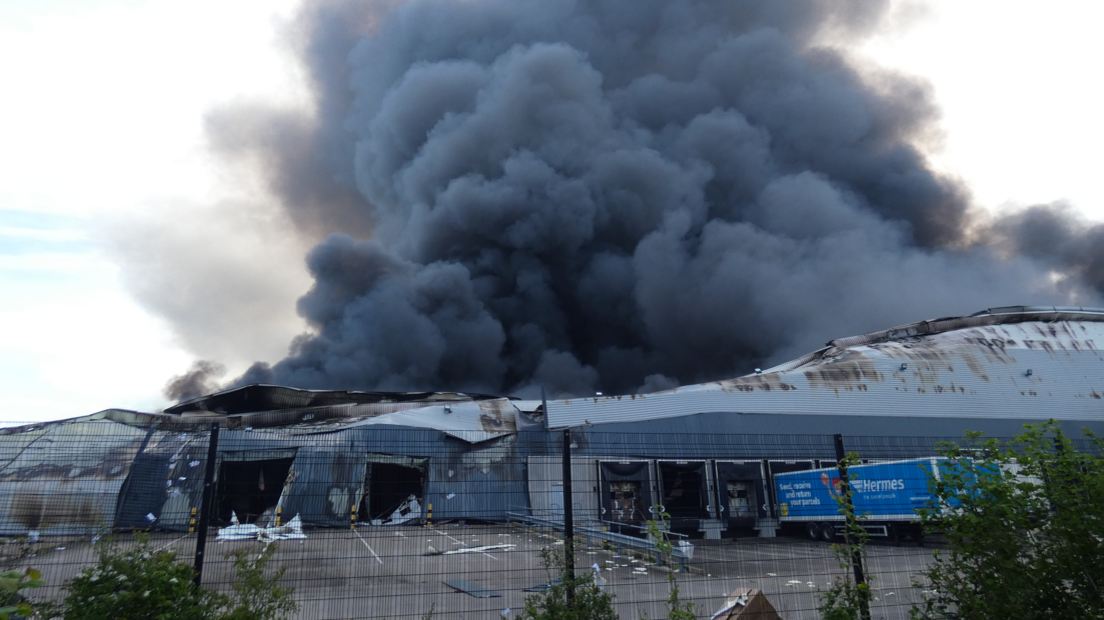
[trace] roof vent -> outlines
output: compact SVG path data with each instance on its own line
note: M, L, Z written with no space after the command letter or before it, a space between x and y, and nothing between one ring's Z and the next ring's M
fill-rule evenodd
M1030 369L1028 369L1025 374L1026 377L1030 377L1033 375L1033 371Z

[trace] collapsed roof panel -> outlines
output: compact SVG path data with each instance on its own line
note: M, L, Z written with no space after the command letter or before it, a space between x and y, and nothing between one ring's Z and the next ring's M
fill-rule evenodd
M367 392L336 390L307 390L280 386L256 384L231 389L182 402L165 409L165 413L182 414L186 412L207 411L230 415L279 410L354 404L385 403L397 403L418 401L431 402L469 400L479 400L498 397L485 395L448 392Z

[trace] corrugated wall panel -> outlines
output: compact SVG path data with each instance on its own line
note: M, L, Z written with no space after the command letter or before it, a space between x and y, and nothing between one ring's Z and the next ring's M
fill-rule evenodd
M29 443L17 433L0 436L0 446L13 439L18 449L0 473L0 534L10 536L24 535L33 529L45 534L65 535L90 534L114 523L119 491L147 433L146 429L135 428L105 420L53 423L43 427L43 433ZM12 453L10 447L0 452Z

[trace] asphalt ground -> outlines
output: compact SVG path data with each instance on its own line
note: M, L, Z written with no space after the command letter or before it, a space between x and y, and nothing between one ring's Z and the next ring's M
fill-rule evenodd
M544 566L543 549L563 549L557 533L510 525L469 525L451 523L430 525L363 527L354 530L308 529L306 540L281 540L271 566L287 569L281 583L292 586L301 608L299 619L379 618L490 619L518 617L531 587L548 582L556 573ZM709 618L736 588L760 588L784 620L817 620L818 593L843 572L829 544L784 537L769 539L745 538L696 541L689 572L674 573L682 600L693 602L698 617ZM670 571L647 555L588 546L579 542L576 551L577 570L593 573L592 565L599 565L606 590L614 596L615 608L622 619L666 618ZM875 592L872 619L905 620L911 603L920 599L922 591L911 583L932 558L931 548L875 543L869 546L866 569ZM22 549L34 554L23 558L12 545L0 546L0 561L7 567L36 565L50 586L37 593L52 597L64 596L62 585L96 559L89 539L46 540ZM233 551L259 552L262 544L252 540L215 542L215 530L208 541L203 584L228 591L233 580L232 562L224 557ZM187 562L194 556L195 535L157 533L153 537L154 546L175 550ZM457 591L443 582L459 578L499 595L485 598Z

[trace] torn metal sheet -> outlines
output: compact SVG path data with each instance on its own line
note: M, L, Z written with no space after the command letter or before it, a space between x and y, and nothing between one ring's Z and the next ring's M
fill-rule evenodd
M442 405L437 405L382 415L376 417L347 424L341 428L359 428L375 425L389 425L433 429L471 443L479 443L516 432L515 411L507 399L500 399L501 405L490 406L484 401L459 402Z

